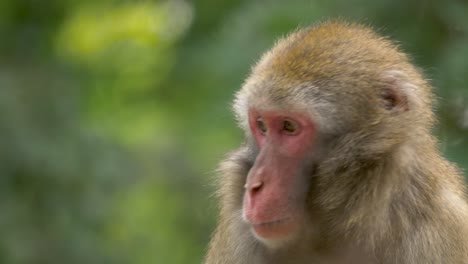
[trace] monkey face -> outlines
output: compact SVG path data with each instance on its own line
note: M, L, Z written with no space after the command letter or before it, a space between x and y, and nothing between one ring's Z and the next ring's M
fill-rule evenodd
M252 109L249 114L249 126L252 132L255 143L259 151L254 163L247 176L243 201L243 217L250 224L255 235L262 240L284 240L295 235L304 221L305 215L304 211L305 199L308 188L308 180L301 175L301 165L307 153L312 147L315 128L309 118L298 113L286 113L270 111L258 111Z

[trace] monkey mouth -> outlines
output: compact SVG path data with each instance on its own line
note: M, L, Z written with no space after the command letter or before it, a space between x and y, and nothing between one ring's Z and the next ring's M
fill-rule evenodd
M260 226L258 227L265 226L273 226L277 225L282 224L290 220L292 218L288 217L285 217L280 219L269 221L257 223L251 224L254 226L252 227Z
M258 223L252 224L252 230L255 236L259 239L263 241L270 241L281 240L290 236L297 228L297 223L295 223L294 219L290 217L286 217L280 219Z

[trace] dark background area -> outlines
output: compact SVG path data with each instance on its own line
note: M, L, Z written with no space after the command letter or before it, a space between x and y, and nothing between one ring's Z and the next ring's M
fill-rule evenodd
M440 121L434 132L439 136L441 152L464 169L468 167L468 2L459 0L434 1L416 0L285 1L209 0L188 1L48 0L1 0L0 5L0 228L0 264L45 263L200 263L215 222L216 204L212 196L212 180L217 163L227 151L239 145L242 133L236 127L230 107L234 92L240 87L252 64L280 37L300 26L332 18L340 18L365 23L396 40L432 82L438 97L436 111Z

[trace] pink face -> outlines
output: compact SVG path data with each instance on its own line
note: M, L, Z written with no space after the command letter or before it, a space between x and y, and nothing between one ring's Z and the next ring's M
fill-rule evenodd
M303 165L313 146L313 140L315 132L315 127L309 117L296 113L285 113L277 111L259 111L252 109L249 113L249 126L259 149L259 153L247 177L243 205L243 213L247 221L251 224L254 234L258 237L265 240L274 240L286 238L296 233L305 217L304 209L307 187L307 175L303 175Z

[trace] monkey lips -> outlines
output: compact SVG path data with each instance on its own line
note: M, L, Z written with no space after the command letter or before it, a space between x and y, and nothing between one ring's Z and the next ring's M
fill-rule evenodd
M297 232L297 228L299 224L294 222L293 218L285 218L281 219L262 223L252 224L252 229L256 236L261 239L266 240L274 240L280 238L285 238L289 237Z

